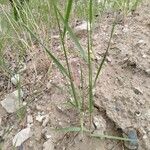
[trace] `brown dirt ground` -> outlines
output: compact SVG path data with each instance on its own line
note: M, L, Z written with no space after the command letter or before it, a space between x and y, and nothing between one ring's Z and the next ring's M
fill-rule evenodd
M129 128L135 129L138 135L139 143L138 150L150 150L150 18L150 2L148 1L140 6L133 14L126 17L124 23L118 23L116 27L115 32L108 56L95 90L95 108L93 116L102 116L106 123L105 133L109 135L120 136ZM12 132L8 135L4 137L3 150L12 150L12 140L14 135L19 131L27 126L27 116L32 115L34 121L32 128L33 136L23 144L23 150L43 150L43 143L47 140L45 134L51 135L51 139L56 150L122 150L126 149L123 142L112 140L90 138L86 135L82 138L80 134L72 133L55 132L52 128L56 128L71 126L77 126L79 121L78 118L78 113L72 108L65 105L69 98L66 88L67 86L65 79L49 59L39 46L33 45L28 51L25 60L27 68L21 75L22 88L24 92L24 101L27 102L32 101L27 107L25 118L19 122L15 114L7 114L5 110L0 105L0 131L4 130L4 127L14 126ZM111 13L107 13L98 21L94 30L93 37L94 62L98 65L98 63L103 57L109 39L113 17ZM76 50L68 38L68 49L71 54L69 59L73 68L74 80L78 87L79 82L78 78L79 62L81 62L82 66L87 67L79 58L75 57L72 51ZM15 86L11 85L10 80L5 74L1 72L0 77L0 86L0 97L2 101L6 94L15 90ZM62 59L60 43L57 39L53 37L51 42L52 42L54 53ZM49 120L45 127L35 119L39 112L49 115ZM12 55L6 54L10 64L14 64ZM85 35L81 39L82 46L86 45ZM85 127L88 123L88 118L85 117ZM86 77L87 72L85 68L84 74ZM56 85L62 88L60 89L56 88ZM17 65L11 66L15 69Z

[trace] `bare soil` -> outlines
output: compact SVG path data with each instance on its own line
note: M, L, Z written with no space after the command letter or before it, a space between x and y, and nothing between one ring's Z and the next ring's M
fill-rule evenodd
M94 96L95 100L95 104L93 117L102 117L103 122L100 123L106 127L102 131L108 135L120 136L122 137L125 132L127 134L128 130L132 128L137 133L138 139L138 150L150 150L150 18L150 1L144 1L133 14L129 14L122 22L118 22L115 31L108 56L100 76L96 87ZM66 89L67 84L65 79L52 62L42 50L40 46L32 44L34 45L28 50L24 63L26 64L26 69L21 74L21 83L24 94L24 102L30 102L27 106L25 117L20 121L14 112L14 114L9 114L0 106L0 133L7 127L13 127L11 132L0 139L3 146L3 150L13 150L12 144L12 140L15 134L27 126L28 120L27 121L28 116L33 116L33 123L32 127L33 136L26 141L19 150L43 150L43 144L47 141L49 135L55 150L122 150L127 149L123 141L93 138L77 133L65 133L61 131L57 132L52 129L73 126L79 126L79 115L76 110L66 104L69 99L68 93ZM104 14L101 18L97 18L93 36L93 45L94 57L93 61L97 67L105 52L109 39L112 26L113 14L111 12ZM73 68L72 71L74 75L74 81L78 87L79 86L78 73L79 67L78 63L81 62L84 67L84 76L86 77L87 72L86 65L79 58L75 57L72 51L77 51L73 44L72 45L69 38L68 40L68 48L70 55L69 59ZM4 99L6 94L10 93L17 88L11 84L10 79L2 71L0 74L0 100ZM59 41L56 37L52 37L53 51L64 62ZM9 54L10 47L8 47L8 53L6 53L6 57L12 69L16 69L18 67L14 61L15 55ZM42 122L37 121L36 118L40 113L48 116L48 121L44 126ZM81 43L84 47L86 44L85 35L80 37ZM85 126L88 126L89 119L85 117ZM93 131L96 130L93 125ZM86 90L86 82L84 87Z

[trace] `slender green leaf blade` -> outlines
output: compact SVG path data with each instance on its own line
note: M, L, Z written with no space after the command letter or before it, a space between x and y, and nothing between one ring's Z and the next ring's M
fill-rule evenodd
M57 11L59 15L61 20L62 20L63 23L66 28L66 29L68 32L71 38L74 42L80 52L81 57L86 61L87 61L87 57L85 52L79 42L77 38L70 27L69 26L68 24L63 17L61 13L55 4L53 3L55 8Z
M65 22L68 23L70 14L71 12L73 1L74 0L68 0L67 10L66 13L65 18ZM63 39L66 33L66 27L64 27L63 37Z

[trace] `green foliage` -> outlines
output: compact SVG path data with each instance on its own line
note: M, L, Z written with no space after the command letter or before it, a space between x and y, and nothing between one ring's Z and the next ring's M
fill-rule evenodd
M94 106L94 101L93 90L95 87L99 76L102 69L108 53L115 28L116 22L113 22L109 40L104 56L101 62L99 62L99 66L95 77L94 74L94 63L92 59L93 46L92 42L92 33L95 19L95 15L100 14L102 15L105 11L109 10L122 11L126 16L131 10L136 8L140 0L101 0L100 2L91 0L83 1L84 0L79 0L76 2L72 0L69 0L65 3L61 3L61 1L49 0L32 0L28 3L21 3L16 0L10 13L3 9L3 12L1 21L0 28L1 29L0 33L4 35L5 34L4 38L0 38L0 65L6 68L5 63L3 58L5 45L11 43L11 49L17 49L16 52L19 56L15 59L18 59L19 64L23 59L24 55L29 47L36 42L37 45L42 47L49 57L64 76L66 80L69 85L70 97L74 100L70 102L76 109L79 114L80 127L72 127L60 129L63 131L68 132L85 132L90 133L90 131L84 128L84 113L86 113L83 108L86 100L88 109L90 122L90 127L92 123L92 117ZM71 70L72 69L69 60L70 55L67 51L66 37L67 33L71 39L78 50L78 57L87 65L88 75L87 73L88 78L87 85L88 90L86 99L84 101L84 88L77 87L73 81L73 76ZM75 34L70 24L72 18L77 18L83 19L90 23L86 26L89 30L87 32L87 51L81 46L80 41ZM59 34L63 56L64 56L65 64L55 56L51 49L49 48L51 43L46 39L50 39L50 33L56 30ZM104 135L94 135L93 133L92 137L97 137L113 139L122 140L129 140L123 138ZM16 112L20 120L25 116L26 109L27 108L24 107ZM84 81L83 70L86 69L80 66L81 76L80 78L82 87L84 86ZM8 25L4 28L2 21ZM12 9L14 12L14 19L12 16ZM43 34L41 30L44 28L45 34ZM19 90L22 85L19 85Z

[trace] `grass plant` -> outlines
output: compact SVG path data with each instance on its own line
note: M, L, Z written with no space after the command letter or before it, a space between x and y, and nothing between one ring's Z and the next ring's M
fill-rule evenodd
M79 0L76 4L73 0L67 0L63 3L57 0L44 1L32 0L25 4L19 8L17 7L18 3L15 3L14 8L15 8L14 17L12 17L12 10L8 12L2 8L2 15L8 19L1 20L1 29L0 34L5 34L6 35L0 38L0 67L5 70L9 70L6 67L7 61L3 58L5 46L10 43L14 43L13 48L17 48L16 53L18 54L16 58L18 63L21 63L25 54L27 49L31 47L35 42L39 44L47 54L52 61L55 65L65 77L66 81L69 82L69 87L71 90L71 95L73 99L73 105L79 113L79 117L80 123L79 127L69 127L60 130L68 132L74 131L77 132L86 132L91 134L90 129L92 125L92 118L94 106L94 102L93 89L95 88L98 78L103 67L108 53L113 35L115 31L116 19L112 23L112 27L107 47L103 58L99 65L96 75L94 77L94 63L92 59L92 52L94 51L92 42L93 28L96 14L102 13L106 10L111 8L113 10L122 11L126 16L130 12L137 7L140 0L113 0L115 1L107 0L103 0L96 3L91 0L83 1ZM81 93L85 93L84 91L80 92L79 91L83 90L78 88L73 81L72 69L69 60L69 54L67 51L66 35L68 35L78 50L78 57L87 64L88 76L88 98L85 98ZM87 33L87 49L85 49L81 46L80 41L75 34L71 25L71 18L77 16L73 16L74 11L76 12L78 9L77 18L81 17L83 19L89 22ZM40 29L44 26L45 31L50 31L55 28L59 33L62 50L64 56L65 64L60 61L53 53L50 48L49 43L47 43L48 39L50 35L48 33L43 37L40 32ZM84 128L84 114L86 113L84 108L85 102L87 105L89 117L89 129ZM97 137L113 139L122 140L131 140L123 138L105 135L91 135ZM83 71L82 65L80 69L81 86L85 86L83 80L84 80ZM2 22L5 21L9 28L9 30L7 30L3 33L3 29ZM83 13L80 12L85 5L87 6ZM19 84L19 90L22 85ZM75 6L77 10L74 9Z

